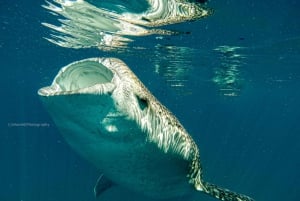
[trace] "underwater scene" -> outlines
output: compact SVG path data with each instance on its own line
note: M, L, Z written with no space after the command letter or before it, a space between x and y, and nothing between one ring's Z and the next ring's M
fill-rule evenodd
M257 1L219 0L42 0L34 1L0 0L0 61L2 76L1 80L0 155L0 201L207 201L298 201L300 194L300 43L300 2L296 0Z

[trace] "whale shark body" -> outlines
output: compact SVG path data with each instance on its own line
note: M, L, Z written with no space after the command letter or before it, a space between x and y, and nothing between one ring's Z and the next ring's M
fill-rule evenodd
M205 193L221 200L234 201L251 201L250 197L230 191L204 181L199 156L199 149L194 141L174 115L156 99L127 66L121 60L113 58L91 58L72 63L60 70L51 85L40 89L38 93L60 131L70 146L85 158L94 164L102 173L95 187L95 195L98 196L113 185L119 185L136 192L158 199L174 198L190 194L197 191Z

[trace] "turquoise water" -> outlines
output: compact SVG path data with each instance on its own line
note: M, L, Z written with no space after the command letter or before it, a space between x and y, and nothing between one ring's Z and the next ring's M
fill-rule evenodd
M22 201L93 200L93 187L100 173L90 164L78 156L64 141L41 103L37 94L38 89L51 83L58 70L62 67L74 61L90 57L101 57L106 56L120 58L131 68L160 101L174 113L199 145L205 180L251 196L256 200L287 200L296 201L299 196L299 125L300 111L299 107L300 91L300 40L299 9L300 5L298 1L238 1L234 0L222 1L211 0L207 6L215 11L207 18L194 21L160 27L180 34L170 35L128 36L132 41L120 51L107 51L94 48L86 49L72 49L59 47L45 40L52 32L40 24L44 22L57 24L57 17L51 15L41 6L45 1L13 1L3 0L0 4L1 29L0 51L2 75L1 81L2 91L1 101L0 170L0 200L7 201L24 200ZM123 189L116 188L105 193L102 200L133 200L132 194ZM138 7L129 6L129 12L138 12L148 6L142 2ZM135 196L135 200L146 200L146 198ZM215 200L204 195L202 200ZM115 11L122 12L121 7L115 7ZM131 1L122 1L123 6ZM103 6L110 7L109 1Z

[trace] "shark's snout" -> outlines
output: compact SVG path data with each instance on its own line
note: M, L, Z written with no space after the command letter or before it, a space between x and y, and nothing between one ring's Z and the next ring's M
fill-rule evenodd
M93 58L84 60L72 63L61 69L53 81L51 86L44 87L39 90L38 94L42 96L47 96L77 94L95 94L104 93L111 90L113 87L112 80L114 75L112 71L107 67L101 59Z

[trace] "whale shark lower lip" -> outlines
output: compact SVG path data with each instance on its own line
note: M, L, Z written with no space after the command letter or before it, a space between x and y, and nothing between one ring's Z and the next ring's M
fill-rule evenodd
M161 199L182 196L194 192L201 191L221 200L234 200L239 201L252 199L244 195L238 194L203 181L198 147L191 137L173 114L155 98L127 66L121 60L113 58L91 58L69 64L60 70L51 85L40 89L38 93L60 131L70 146L85 158L91 162L103 173L99 179L95 188L95 195L99 196L104 191L113 185L121 185L130 190L152 197Z

